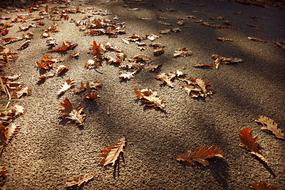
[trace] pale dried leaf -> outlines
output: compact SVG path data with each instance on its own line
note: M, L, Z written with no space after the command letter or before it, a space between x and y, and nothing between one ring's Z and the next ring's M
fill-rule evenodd
M140 89L135 89L135 94L138 99L142 101L145 105L145 106L152 107L158 109L163 110L165 106L164 101L163 99L159 97L156 91L152 91L151 89L146 89L138 90Z
M72 177L64 180L65 187L71 187L75 186L79 187L83 184L88 182L94 178L96 176L92 173L89 174L81 175L77 177Z
M68 90L74 86L74 80L70 79L66 80L61 89L57 92L57 96L61 96Z
M118 161L119 161L121 155L123 158L124 148L126 145L126 141L124 137L120 139L119 139L117 143L113 145L111 145L102 149L100 155L101 158L102 156L102 159L100 163L100 165L105 166L110 165L115 166Z
M278 124L274 122L275 121L265 116L260 116L259 118L255 120L258 124L262 125L261 130L269 131L273 133L274 134L276 138L283 139L283 140L285 139L284 134L284 133L279 127L278 129Z

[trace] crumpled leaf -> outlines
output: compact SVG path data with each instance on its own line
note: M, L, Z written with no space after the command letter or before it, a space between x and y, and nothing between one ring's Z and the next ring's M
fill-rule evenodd
M62 61L62 60L55 58L53 56L46 54L40 59L40 60L36 62L37 68L44 70L48 70L53 68L54 63L56 63Z
M104 166L111 165L115 167L118 163L120 161L120 157L122 157L123 159L124 149L126 145L126 141L124 137L122 138L120 138L117 143L106 147L102 149L99 156L103 158L102 159L100 163L101 166Z
M70 50L72 50L76 48L78 44L66 41L65 40L62 44L62 46L56 48L49 51L50 52L64 53Z
M92 52L93 56L97 58L101 58L103 54L105 51L105 49L103 45L99 43L97 43L94 39L92 46Z
M138 54L140 55L137 55L133 57L130 59L129 60L129 61L137 63L149 63L153 60L148 56L143 54Z
M6 145L7 145L14 135L18 130L20 126L15 124L16 123L12 123L7 126L4 126L4 125L0 123L0 138L1 142L5 144Z
M192 55L192 51L187 48L181 48L177 50L176 49L173 55L175 58L178 57L184 57L191 56Z
M272 132L274 134L276 138L283 139L283 140L285 139L284 134L284 133L279 127L278 129L278 124L274 122L275 121L265 116L260 116L259 118L255 120L255 122L261 125L262 125L261 130L268 131Z
M21 51L22 50L26 49L29 45L31 42L31 40L26 40L17 50Z
M138 72L136 71L131 72L127 71L128 72L124 72L119 75L119 78L122 80L129 80L133 78L134 78L134 74L135 74Z
M239 136L240 138L240 145L243 149L244 148L251 152L250 153L258 158L262 161L266 163L267 163L267 161L260 151L261 147L257 141L258 137L257 136L253 137L252 134L252 130L249 128L243 128L240 132Z
M11 98L14 99L19 99L23 96L25 95L30 96L32 95L32 90L31 88L26 86L27 87L22 87L20 86L15 89L17 90L12 90L11 94Z
M198 68L207 69L211 69L215 66L212 64L194 64L193 67Z
M74 80L70 79L67 79L62 87L57 93L57 95L58 97L63 95L66 91L73 87L74 87Z
M183 80L186 84L182 86L183 89L187 91L188 95L189 95L193 98L200 98L198 97L205 98L213 94L212 90L210 88L210 84L207 83L207 82L200 78L191 78L189 79L183 79L182 82Z
M151 89L146 89L148 88L140 90L139 89L135 89L135 94L138 99L142 101L141 102L145 104L145 106L150 107L157 109L163 110L165 108L165 104L163 99L159 97L156 91L152 91Z
M68 98L66 98L61 102L61 106L64 108L60 110L62 114L60 118L68 119L75 122L77 124L81 126L82 126L84 121L85 121L86 116L87 115L83 114L83 108L81 107L77 107L79 108L74 109L72 104Z
M179 154L176 156L176 160L179 161L186 162L190 164L193 164L193 162L197 162L203 165L204 166L208 166L209 164L209 163L207 159L215 158L213 157L223 158L224 152L217 147L215 146L211 146L209 147L203 147L192 150L193 151L189 150L187 152Z
M254 37L248 37L248 41L249 40L257 42L261 42L265 43L266 41L260 38Z
M219 37L215 39L218 41L225 42L231 42L234 40L230 38L220 37Z
M160 37L161 36L159 36L155 34L149 34L151 35L147 35L147 39L151 41L154 41Z
M65 73L69 70L67 66L63 65L59 65L56 70L56 74L57 76L61 75Z
M257 190L276 190L276 188L272 185L264 181L257 181L259 182L254 182L250 185L252 189Z
M148 72L154 72L158 70L162 65L163 64L145 64L143 67L144 70Z
M90 173L90 174L81 175L77 177L72 177L64 180L65 187L71 187L75 186L79 187L83 184L88 182L94 178L95 177L94 173Z
M164 54L165 50L164 52L164 49L159 47L160 48L154 48L153 53L156 57L157 56Z
M163 84L165 84L170 87L173 88L174 86L173 82L175 78L179 77L179 71L178 71L175 73L171 72L167 73L161 73L158 75L156 77L157 80L163 81L162 85ZM183 72L182 75L183 76L184 76Z
M211 56L214 62L213 64L214 64L216 69L218 69L220 65L224 65L235 64L243 62L244 61L240 58L236 57L224 57L216 54L212 54L212 56Z
M8 170L6 166L0 166L0 177L7 177L8 175Z

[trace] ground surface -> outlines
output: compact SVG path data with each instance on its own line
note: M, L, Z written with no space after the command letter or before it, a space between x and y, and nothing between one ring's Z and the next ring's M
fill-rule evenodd
M22 73L21 81L33 88L33 94L20 101L27 111L17 121L22 127L4 151L0 161L9 166L9 176L6 182L6 189L13 190L64 189L63 179L95 171L100 177L85 185L83 189L229 189L247 189L252 181L264 180L273 183L280 189L285 188L285 164L284 160L285 148L284 143L261 131L254 121L259 115L265 115L274 119L285 130L285 52L271 43L260 43L247 40L247 36L255 36L270 41L285 40L285 11L275 8L251 7L230 2L210 1L178 1L173 2L163 1L143 1L146 3L84 1L72 2L76 4L81 3L83 7L96 7L109 10L112 14L109 19L117 15L121 21L126 21L127 34L118 38L84 36L72 22L58 21L60 32L53 35L58 42L65 40L79 43L77 48L81 53L80 59L66 62L71 68L63 78L55 77L40 85L36 85L38 74L35 63L46 51L45 40L40 37L44 29L32 29L35 35L30 46L21 52L18 61L5 69L6 74ZM215 92L213 96L205 101L198 101L188 96L186 92L178 88L172 89L166 86L160 86L160 82L154 79L155 74L141 72L131 81L120 83L118 69L112 66L106 65L99 69L103 74L84 68L84 64L91 55L87 54L93 40L103 43L110 42L120 48L130 57L140 53L136 46L122 43L121 38L135 33L144 35L157 32L167 27L157 23L156 17L160 15L168 17L170 22L175 24L177 17L193 15L206 19L211 16L223 16L233 23L229 29L215 30L187 20L181 32L163 36L157 40L166 46L164 55L155 58L156 63L162 63L161 72L174 71L178 69L194 77L201 77L209 80ZM79 129L75 124L60 125L58 117L61 99L57 99L56 92L69 76L77 82L97 79L103 82L103 88L100 92L101 98L95 103L87 103L71 93L66 94L74 103L85 105L87 118L83 129ZM176 154L203 145L217 145L225 151L225 161L214 160L209 167L185 166L175 160ZM98 165L99 161L98 154L101 148L115 142L124 135L128 143L125 153L126 164L122 164L119 178L113 179L112 168L104 169ZM276 177L272 176L260 162L239 146L239 130L244 127L251 127L260 137L260 141ZM165 100L167 114L152 109L144 110L142 106L136 102L133 91L134 87L155 89ZM193 63L209 63L213 53L229 56L236 56L243 59L244 63L222 67L218 70L204 70L192 68ZM192 57L174 59L172 55L174 50L182 47L188 47L194 52ZM233 42L225 43L215 41L218 36L232 37ZM176 12L162 12L157 9L174 8ZM130 7L139 7L139 11L128 11L124 4ZM249 27L250 23L259 25L260 30ZM141 20L136 17L151 17L153 20ZM73 18L82 18L82 15L72 15ZM145 54L153 55L151 51L146 50ZM20 42L9 46L18 47ZM240 10L242 14L234 14Z

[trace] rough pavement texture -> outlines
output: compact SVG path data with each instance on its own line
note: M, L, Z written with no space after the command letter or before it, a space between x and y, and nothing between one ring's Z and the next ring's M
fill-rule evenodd
M130 57L140 53L134 44L128 45L122 43L121 38L95 37L84 36L73 23L65 21L58 22L60 31L52 36L59 42L66 40L79 43L78 49L81 53L79 60L71 60L65 63L71 67L63 78L57 77L48 80L42 85L36 85L38 74L34 64L46 51L45 40L39 37L46 27L39 29L32 29L35 35L30 46L22 52L16 63L8 66L6 74L22 73L21 80L33 88L33 95L18 102L28 111L16 121L21 125L21 129L2 154L1 163L9 165L9 176L6 183L6 189L15 190L64 189L63 179L95 171L100 177L85 185L84 189L214 189L247 189L252 181L264 180L273 183L280 189L285 188L285 163L284 158L285 150L284 141L276 140L273 136L261 131L254 121L259 115L265 115L274 119L285 130L285 55L283 50L270 43L258 43L247 40L247 36L254 36L271 41L285 39L285 12L276 8L265 8L246 6L231 2L217 1L167 1L146 1L142 3L94 1L74 1L74 4L82 3L82 7L96 7L106 9L113 13L109 18L116 16L126 23L128 36L134 33L142 35L153 33L168 27L157 23L156 15L167 16L174 25L177 17L193 15L206 19L211 16L223 16L232 22L230 29L215 30L187 20L181 33L173 33L156 40L166 46L166 54L155 58L155 62L163 64L161 71L166 72L174 71L178 69L194 77L201 77L209 80L215 92L212 98L200 102L189 97L186 92L178 88L161 87L159 81L154 80L155 74L141 72L131 81L120 83L118 76L119 72L116 67L105 65L98 70L104 74L83 68L84 64L91 55L87 54L93 40L103 43L110 42L123 50ZM102 81L103 87L100 93L101 97L96 103L87 103L78 96L66 93L75 105L83 104L86 108L87 118L83 129L79 129L75 124L60 125L58 117L61 99L57 99L56 92L68 77L78 82L97 79ZM218 145L225 151L225 161L214 160L209 167L191 166L183 166L175 160L176 154L202 145ZM126 163L122 165L119 179L113 179L112 167L104 169L98 165L99 161L98 154L101 148L115 142L124 135L128 143L125 156ZM245 150L239 147L239 130L244 127L251 127L260 138L260 142L271 167L276 175L275 177L256 159ZM166 102L167 115L151 109L145 110L135 100L133 91L135 87L156 89ZM218 70L201 70L191 67L196 63L207 63L211 61L210 55L214 53L229 56L236 56L243 59L244 63L222 67ZM172 59L174 50L183 47L189 47L193 52L193 57ZM220 36L233 38L234 42L222 43L214 40ZM174 8L176 12L162 12L157 9ZM128 11L124 4L130 7L139 7L139 11ZM258 24L260 31L250 27L247 24ZM152 17L152 20L141 20L136 17ZM71 17L80 19L83 15L71 15ZM21 42L9 46L18 47ZM152 55L151 50L145 50L147 54ZM241 11L240 16L234 13Z

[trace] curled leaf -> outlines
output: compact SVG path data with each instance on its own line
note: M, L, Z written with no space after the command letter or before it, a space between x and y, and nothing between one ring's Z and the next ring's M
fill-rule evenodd
M146 89L138 90L140 89L135 89L135 94L138 99L142 101L145 105L145 106L150 107L154 107L152 108L163 110L165 106L164 101L163 99L162 99L158 96L156 91L152 91L151 89Z
M1 142L5 144L6 145L7 145L14 135L18 130L19 129L19 125L17 125L13 123L9 124L11 125L5 126L4 125L0 123L0 138Z
M102 159L100 163L101 166L105 166L110 165L115 166L117 162L119 162L120 157L123 157L124 149L126 145L126 141L124 137L120 139L119 139L117 143L109 146L102 149L100 153L100 157L102 157Z
M70 79L66 80L61 89L57 92L57 96L61 96L68 90L74 86L74 80Z
M66 98L61 102L61 107L62 105L63 109L61 109L61 114L62 112L61 118L69 119L70 120L81 126L85 120L86 115L84 114L83 113L83 108L81 107L77 107L79 108L74 109L72 103L68 100L70 99Z
M276 188L272 185L264 181L259 181L257 182L253 182L250 186L252 189L257 190L276 190Z
M76 186L79 187L83 184L88 182L94 178L95 177L93 173L88 174L82 175L81 175L77 177L72 177L64 180L65 187L72 187Z
M275 121L265 116L260 116L259 118L255 120L255 122L261 125L262 125L261 130L268 131L272 132L274 134L276 138L283 139L283 140L285 139L284 134L284 133L279 127L278 129L278 124L274 122Z
M187 152L179 154L176 156L176 160L179 161L186 162L190 164L194 163L192 162L197 162L205 166L209 165L209 163L207 159L210 159L216 157L223 158L224 152L217 147L215 146L211 146L209 147L203 147L192 150L193 151L189 150Z
M65 40L62 44L62 46L56 48L49 51L50 52L64 53L70 50L72 50L76 48L78 44L66 41Z
M240 140L240 145L243 149L244 148L251 152L250 153L258 158L262 161L266 163L267 163L267 161L260 151L261 147L257 141L258 137L257 136L253 137L252 132L253 131L249 128L243 128L240 132L240 136L239 134Z
M187 48L181 48L177 50L176 49L173 55L175 58L178 57L184 57L191 56L192 55L192 51Z

